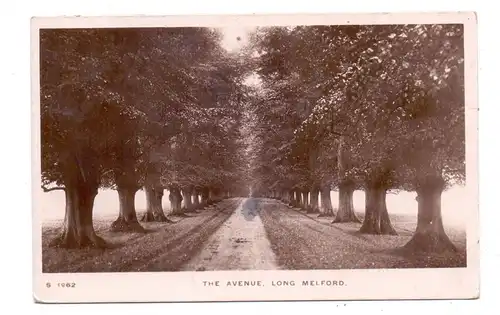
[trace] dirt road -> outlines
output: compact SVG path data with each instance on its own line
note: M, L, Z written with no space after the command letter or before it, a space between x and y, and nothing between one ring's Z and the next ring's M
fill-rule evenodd
M194 255L198 252L205 242L233 213L236 207L241 203L241 199L236 198L224 200L215 205L196 213L188 214L181 217L169 217L175 223L140 223L148 230L148 234L132 233L114 233L109 231L109 227L114 218L101 221L97 220L94 224L97 234L102 236L112 247L104 250L96 249L79 249L69 250L62 248L52 248L47 245L56 234L58 229L54 225L44 227L42 239L43 272L122 272L145 271L177 271Z
M220 227L218 231L211 236L201 251L181 269L184 270L195 270L199 271L204 270L267 270L278 269L275 256L272 250L259 214L260 205L257 199L250 198L243 201L238 207L230 218Z
M276 200L255 198L236 198L224 200L213 206L181 217L170 217L176 223L141 223L149 232L145 234L115 233L108 231L113 219L95 222L96 231L113 246L105 250L93 249L68 250L46 246L58 230L53 226L43 228L43 272L99 272L228 270L319 269L383 268L448 267L465 266L465 233L448 230L448 234L461 252L453 255L411 256L393 251L406 243L411 237L415 227L415 219L392 216L392 221L399 235L366 235L358 233L360 224L355 223L332 224L332 218L319 218L291 208Z

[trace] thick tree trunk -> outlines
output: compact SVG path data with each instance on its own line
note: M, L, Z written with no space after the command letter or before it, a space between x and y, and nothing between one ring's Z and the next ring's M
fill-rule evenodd
M348 176L348 172L351 167L351 158L346 141L345 136L340 136L338 142L338 152L337 157L339 180L340 178L339 193L339 208L333 223L352 222L356 222L360 223L360 221L355 214L353 204L353 198L354 186Z
M310 192L310 203L308 209L308 213L318 213L319 211L319 191L317 188L313 188Z
M148 185L144 187L146 196L147 210L143 217L142 216L141 221L146 222L167 222L171 221L164 215L162 204L163 193L163 187Z
M382 205L380 221L380 229L382 234L394 235L398 234L392 225L390 219L386 203L386 198L387 194L385 194L383 199L382 200Z
M193 189L191 187L187 187L187 188L182 189L182 195L184 202L184 207L186 212L190 212L194 211L194 209L191 198Z
M418 218L416 230L412 238L404 247L414 252L428 252L439 253L447 251L456 252L457 249L445 233L441 213L441 195L445 184L441 178L437 177L435 178L427 178L425 183L417 190L418 212Z
M362 225L360 229L360 233L375 234L381 234L380 229L380 219L381 201L381 197L382 189L379 189L370 187L366 189L365 194L365 217Z
M354 222L361 223L361 222L354 212L353 201L353 197L354 187L349 183L347 184L341 184L339 187L339 208L336 216L333 223Z
M169 190L169 200L171 204L172 214L175 215L183 214L182 206L182 202L183 198L181 194L180 189L176 187L171 187Z
M65 182L65 195L66 199L65 216L62 231L60 235L51 241L50 245L53 246L67 248L74 248L95 247L102 248L106 247L106 242L100 237L96 235L93 226L93 218L92 214L94 201L98 190L98 185L89 184L81 176L77 176L77 181Z
M119 215L117 219L111 224L110 230L114 232L131 232L146 233L145 229L140 225L137 219L136 211L135 206L135 196L138 189L137 187L127 187L119 186L117 190L119 198Z
M332 216L333 218L334 214L330 195L330 188L323 187L320 191L321 195L321 208L319 217L323 217Z

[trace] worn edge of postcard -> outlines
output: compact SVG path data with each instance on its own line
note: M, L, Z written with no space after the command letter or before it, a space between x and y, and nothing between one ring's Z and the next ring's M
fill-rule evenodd
M478 207L478 160L477 51L477 17L475 12L443 12L436 13L308 14L282 15L158 16L90 17L32 17L31 22L32 153L33 239L33 292L35 301L42 303L135 302L247 301L336 300L457 299L471 299L479 297L479 231L478 208L467 209L467 268L328 270L271 271L161 272L109 273L43 273L41 253L41 218L39 206L41 165L40 158L39 30L45 28L144 27L206 26L225 27L236 24L253 26L290 25L403 24L444 24L455 23L464 25L464 37L466 137L466 191ZM344 286L330 287L233 287L204 287L202 281L235 281L240 280L260 281L285 280L300 282L304 280L335 280L344 282ZM55 286L47 287L48 282L55 283L75 282L75 289Z

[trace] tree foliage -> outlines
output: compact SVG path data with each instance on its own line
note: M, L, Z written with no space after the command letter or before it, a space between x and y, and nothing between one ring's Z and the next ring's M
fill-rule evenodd
M315 182L304 177L299 170L307 170L318 181L337 182L341 179L334 163L325 161L335 159L332 147L338 147L341 137L349 160L345 175L361 185L370 180L382 181L387 188L415 190L420 178L427 174L441 174L451 183L463 181L464 172L463 49L463 33L461 25L351 25L347 26L302 26L259 29L254 35L253 45L258 54L257 69L266 91L261 102L273 108L274 118L270 114L258 116L265 137L275 137L277 155L293 154L296 183L301 184ZM280 115L288 115L293 130L278 127ZM274 159L266 159L265 164L270 165Z
M76 183L84 185L96 193L99 186L136 192L143 185L171 189L199 187L210 189L228 190L240 176L242 163L240 123L241 117L241 105L245 100L245 91L242 82L245 72L240 60L221 48L221 35L216 29L188 27L184 28L104 29L47 29L40 32L41 56L41 118L42 185L55 184L68 191ZM80 212L77 202L72 212ZM77 188L75 197L82 190Z

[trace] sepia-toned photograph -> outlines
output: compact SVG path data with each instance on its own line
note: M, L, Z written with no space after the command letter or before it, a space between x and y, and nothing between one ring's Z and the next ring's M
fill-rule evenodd
M464 293L447 292L453 297L474 297L477 292L478 271L477 128L475 16L471 13L423 14L410 15L374 15L294 16L197 17L133 18L33 18L32 25L34 236L35 295L46 301L96 300L73 296L95 290L86 277L103 290L109 285L125 290L124 278L134 276L135 293L104 295L103 301L130 301L143 281L162 275L162 280L133 299L163 301L296 299L300 290L310 290L305 299L368 298L399 298L425 298L425 292L390 287L392 282L408 282L400 288L410 288L419 271L434 273L426 279L428 287L439 280L441 287L463 285ZM180 292L176 295L151 295L158 284ZM389 293L375 292L385 275ZM377 284L366 285L371 271L377 271ZM361 284L371 288L372 294L354 292ZM219 296L232 289L229 299Z

